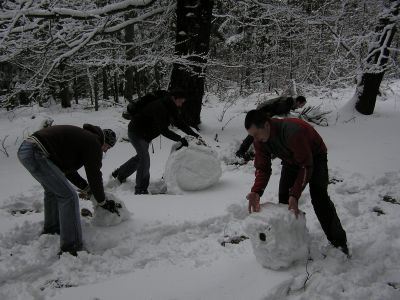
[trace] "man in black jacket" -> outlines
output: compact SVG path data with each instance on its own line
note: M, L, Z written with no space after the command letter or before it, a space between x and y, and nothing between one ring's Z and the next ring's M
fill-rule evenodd
M114 201L105 199L101 170L102 164L102 152L106 152L109 148L115 145L117 135L110 129L104 129L85 123L82 128L70 125L58 125L39 130L27 138L21 145L18 151L18 158L23 165L44 188L44 223L43 234L60 234L60 253L67 252L76 256L78 251L82 250L82 233L81 228L78 195L68 180L81 190L90 191L101 207L113 213L119 213ZM88 182L80 176L77 170L84 166Z
M170 130L169 127L172 123L187 134L195 137L199 137L182 119L178 110L186 100L184 90L176 89L165 96L159 99L152 101L136 114L132 118L128 126L128 136L132 144L136 151L136 155L123 164L112 173L112 176L122 183L131 175L136 171L136 179L135 194L148 194L148 189L150 177L150 156L148 150L150 142L160 134L174 141L180 142L182 146L188 146L187 140Z
M305 96L299 96L294 99L291 97L286 97L283 96L276 98L265 101L258 105L256 109L267 113L270 117L275 116L286 116L290 111L295 109L304 107L307 102ZM242 142L240 146L238 151L236 152L236 156L240 158L246 158L246 153L250 147L254 140L252 136L248 135Z

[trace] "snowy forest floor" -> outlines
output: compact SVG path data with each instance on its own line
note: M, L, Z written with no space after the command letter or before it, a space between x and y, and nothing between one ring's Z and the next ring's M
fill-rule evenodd
M112 171L135 153L132 146L121 138L126 137L127 121L121 118L122 107L103 107L97 112L82 109L83 103L63 110L57 106L21 108L13 112L0 111L0 138L3 142L0 159L0 299L102 299L354 299L400 299L400 138L400 82L390 82L383 89L384 95L378 99L374 115L348 118L349 112L339 109L352 97L353 88L338 90L309 90L308 105L321 105L321 111L333 111L328 115L329 127L315 126L327 144L331 182L328 190L347 233L352 258L348 259L339 251L329 246L311 206L308 188L303 192L299 207L306 212L307 223L311 236L310 257L287 269L274 271L262 267L256 262L249 239L236 244L220 245L225 235L233 236L243 234L243 223L248 215L246 197L254 178L253 161L241 166L226 164L232 157L240 142L246 135L243 122L246 111L256 106L256 102L269 95L254 94L237 100L226 111L221 122L221 115L228 106L213 95L206 95L202 113L201 134L209 145L218 151L222 162L223 173L219 182L207 190L175 195L134 195L134 176L122 185L117 185L109 178ZM112 227L95 227L87 217L82 219L84 242L89 253L82 253L77 257L66 255L57 258L59 236L39 235L43 222L43 190L17 160L16 152L24 137L36 130L46 116L51 116L56 124L72 124L80 126L85 122L116 130L120 141L104 157L102 170L106 189L124 201L132 216L131 220ZM161 137L153 141L154 150L151 154L151 178L154 183L161 178L173 142ZM273 160L273 174L262 201L276 202L281 162ZM92 209L90 202L81 200L81 207Z

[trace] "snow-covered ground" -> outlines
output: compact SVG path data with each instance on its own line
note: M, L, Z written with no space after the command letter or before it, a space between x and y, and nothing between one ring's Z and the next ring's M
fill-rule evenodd
M0 299L88 299L280 299L400 299L400 143L398 131L400 127L400 82L385 84L385 97L378 98L375 115L347 118L348 112L340 109L352 96L353 88L335 91L316 91L308 97L309 104L316 105L322 103L322 110L332 110L329 127L316 127L327 143L331 181L329 192L348 235L352 258L348 259L339 251L329 246L312 209L308 189L301 195L300 208L306 212L307 224L311 238L309 258L286 269L275 271L264 268L256 261L250 241L246 239L237 244L220 245L225 236L241 236L248 215L245 197L253 182L254 172L252 162L242 166L222 164L223 173L217 184L206 190L175 195L134 195L134 178L119 186L109 178L110 172L134 154L132 146L121 139L126 136L127 122L121 118L122 108L103 108L98 112L74 108L62 110L57 106L24 108L14 112L0 111L0 138L3 142L0 157ZM56 124L76 124L90 123L118 131L120 142L104 156L103 173L107 191L123 201L132 214L131 219L112 227L97 227L90 222L90 218L82 217L84 241L89 253L82 253L77 257L63 255L59 260L57 256L59 236L39 236L43 219L42 189L17 160L16 151L23 138L37 129L46 116L51 116ZM245 111L256 106L257 94L240 100L225 113L223 120L218 122L225 106L209 95L203 107L201 133L207 143L218 152L223 161L228 161L240 141L246 134L243 125ZM161 178L173 142L163 138L152 141L154 150L151 154L151 177L155 184ZM279 160L273 160L273 176L262 200L276 203L280 168ZM81 207L92 209L91 202L81 200ZM384 196L391 196L397 203L384 202Z

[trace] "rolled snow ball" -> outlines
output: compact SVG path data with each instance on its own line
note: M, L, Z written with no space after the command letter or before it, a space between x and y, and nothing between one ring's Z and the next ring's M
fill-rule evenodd
M92 220L92 224L96 226L114 226L119 224L126 220L128 220L131 218L131 214L125 205L123 201L119 199L115 196L109 193L106 193L106 199L113 200L122 207L118 209L119 215L115 213L111 213L111 212L97 205L96 201L92 196L92 200L94 203L94 215Z
M306 261L308 256L309 234L306 224L305 214L301 213L296 220L294 213L289 211L287 205L279 204L267 203L262 205L260 213L254 213L247 217L245 221L245 233L249 236L256 259L264 267L276 270L289 267L297 261Z
M175 194L179 194L183 191L192 191L203 190L213 185L218 181L222 174L221 163L216 152L209 147L202 145L197 145L189 142L189 146L180 149L171 153L167 161L164 176L167 187L168 193Z

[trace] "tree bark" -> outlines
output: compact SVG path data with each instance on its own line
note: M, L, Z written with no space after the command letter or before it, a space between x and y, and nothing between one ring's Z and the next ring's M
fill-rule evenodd
M113 80L113 87L114 101L115 103L119 103L118 97L119 99L118 83L118 76L116 72L115 72Z
M102 74L103 92L103 98L104 100L108 100L109 99L108 82L108 78L107 67L103 67L102 70Z
M99 107L99 97L98 86L99 88L98 80L98 76L97 72L93 78L94 82L93 84L94 88L94 101L95 111L98 111Z
M205 57L208 54L210 37L212 12L214 1L210 0L177 0L177 20L176 37L175 54L180 57L186 56L189 61L194 63L183 64L175 63L173 67L169 88L173 89L178 87L184 89L187 93L187 100L183 108L183 115L187 123L191 126L197 128L201 121L200 117L202 102L202 98L204 94L204 80L205 64L207 61Z
M125 71L125 87L124 94L125 100L129 101L133 101L134 87L134 74L135 70L133 66L128 65ZM134 42L134 24L131 25L127 26L125 29L125 42L129 45L125 45L125 51L126 59L128 62L132 60L134 56L134 49L132 45L128 44ZM128 19L135 16L133 16L132 13L128 14L127 14L125 18Z
M61 103L62 108L66 108L71 107L71 101L73 97L73 94L69 85L68 82L63 82L62 85L60 93Z
M355 106L356 110L362 114L367 115L373 114L380 85L384 76L389 58L390 52L389 48L396 32L395 16L399 15L400 2L399 0L391 1L391 7L390 11L379 18L379 23L375 29L376 39L372 43L373 46L369 48L365 69L358 83L357 89L358 99Z

